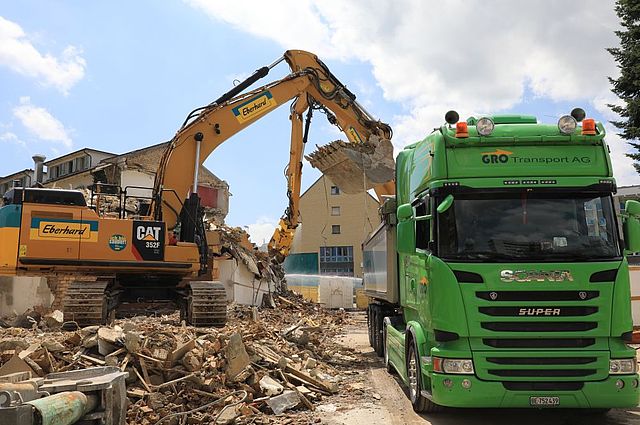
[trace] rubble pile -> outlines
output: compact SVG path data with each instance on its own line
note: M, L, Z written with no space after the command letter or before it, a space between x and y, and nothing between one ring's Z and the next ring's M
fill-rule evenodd
M239 227L231 227L224 225L219 225L214 228L220 235L221 250L220 255L230 255L245 264L251 272L264 282L273 282L275 285L275 291L280 292L286 290L286 284L284 280L284 269L281 264L274 262L267 252L260 251L249 241L247 232Z
M108 326L93 326L66 331L70 323L62 323L61 312L55 311L30 322L31 328L0 328L0 375L20 371L29 371L35 376L96 366L115 366L128 373L127 384L128 409L127 423L141 425L155 424L208 423L309 423L308 412L315 410L316 404L338 392L343 374L338 369L356 360L348 350L332 341L349 317L343 312L331 312L290 293L285 296L274 296L276 308L262 310L234 305L230 307L228 325L222 329L190 327L181 322L178 313L159 317L137 317L119 320Z

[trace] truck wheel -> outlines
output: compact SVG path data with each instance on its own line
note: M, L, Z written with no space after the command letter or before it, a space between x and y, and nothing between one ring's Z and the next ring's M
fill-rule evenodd
M434 413L442 410L442 406L436 404L422 395L423 385L418 353L417 347L413 341L410 342L407 358L407 379L409 386L409 395L414 411L419 413L421 412Z

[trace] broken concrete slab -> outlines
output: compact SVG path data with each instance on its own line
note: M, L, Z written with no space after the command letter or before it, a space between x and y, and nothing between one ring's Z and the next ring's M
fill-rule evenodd
M296 391L284 391L281 395L277 396L271 398L266 401L267 405L271 408L273 412L277 415L281 414L290 409L294 408L300 404L300 398Z
M259 385L264 395L269 396L275 396L280 395L284 391L284 387L278 382L272 378L268 375L266 375L259 381Z
M227 371L227 376L232 379L233 379L247 368L250 364L250 359L243 342L241 334L235 332L229 339L226 349Z

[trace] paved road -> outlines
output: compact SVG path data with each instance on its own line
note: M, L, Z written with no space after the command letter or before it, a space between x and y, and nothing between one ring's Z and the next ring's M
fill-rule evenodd
M411 405L398 379L387 373L380 360L373 362L367 373L367 384L373 390L359 403L352 403L339 406L337 411L322 415L323 422L332 425L353 425L404 424L461 425L465 424L484 425L603 425L640 425L640 408L632 409L615 409L603 416L589 416L575 411L559 410L497 409L453 409L438 414L420 415L413 412ZM341 337L340 342L346 346L357 350L373 360L375 355L369 346L365 320L363 316L358 318L357 325L347 329L347 335ZM380 394L380 400L370 397L372 393Z

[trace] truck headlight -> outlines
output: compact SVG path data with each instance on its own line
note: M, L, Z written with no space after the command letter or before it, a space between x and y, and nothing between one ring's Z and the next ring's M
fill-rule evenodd
M474 370L473 363L471 359L455 359L441 358L433 357L433 368L434 372L446 373L453 374L473 374Z
M560 118L558 122L558 128L561 133L565 135L568 135L573 133L577 127L577 122L575 118L569 115L565 115Z
M494 128L494 123L492 119L487 117L483 117L478 120L476 124L476 128L478 133L483 136L487 136L491 134L493 132Z
M636 373L637 369L637 363L636 359L632 358L633 359L610 359L610 368L609 372L611 375L626 374L632 374Z

